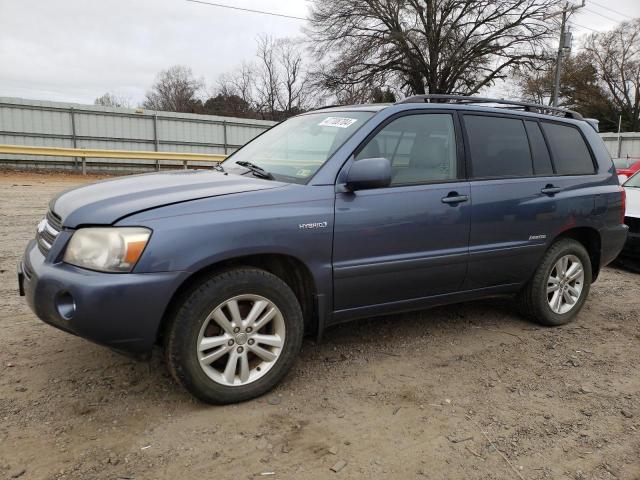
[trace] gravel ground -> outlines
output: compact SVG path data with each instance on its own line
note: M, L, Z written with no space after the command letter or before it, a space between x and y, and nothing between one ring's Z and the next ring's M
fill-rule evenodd
M640 275L613 268L604 269L576 323L548 330L521 320L509 299L489 300L346 324L329 330L322 344L306 343L294 370L274 392L260 399L235 406L211 407L198 403L172 382L157 351L150 362L137 362L40 323L17 294L15 267L45 210L49 198L58 191L97 178L68 175L3 172L0 181L0 478L43 479L242 479L261 478L306 479L348 478L431 479L640 479Z

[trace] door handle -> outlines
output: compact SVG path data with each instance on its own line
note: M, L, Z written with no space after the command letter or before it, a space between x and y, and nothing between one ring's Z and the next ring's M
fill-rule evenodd
M458 195L457 192L451 192L448 196L444 197L441 199L442 203L449 204L456 204L468 201L469 197L466 195Z
M561 192L562 189L553 185L549 184L544 187L541 191L541 193L547 195L551 196Z

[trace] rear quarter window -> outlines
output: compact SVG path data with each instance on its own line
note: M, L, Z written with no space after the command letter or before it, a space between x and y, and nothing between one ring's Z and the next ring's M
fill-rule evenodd
M525 121L525 125L533 155L534 175L553 175L553 169L549 152L541 130L537 122L531 121Z
M551 151L557 174L564 175L591 174L595 172L593 160L587 145L580 131L575 127L553 123L543 122L542 127L547 138Z

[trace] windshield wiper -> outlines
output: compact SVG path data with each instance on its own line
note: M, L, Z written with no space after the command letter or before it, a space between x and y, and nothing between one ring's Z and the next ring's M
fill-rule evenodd
M275 180L275 177L271 173L259 166L250 162L246 161L236 161L235 163L250 170L254 175L263 178L271 180Z

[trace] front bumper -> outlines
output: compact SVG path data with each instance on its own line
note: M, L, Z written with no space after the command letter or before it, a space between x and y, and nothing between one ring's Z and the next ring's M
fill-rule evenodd
M43 321L55 327L120 351L138 354L148 353L155 342L163 315L173 294L187 276L188 272L171 272L115 274L90 271L62 263L50 263L37 248L35 241L31 241L18 268L19 287L32 311Z

